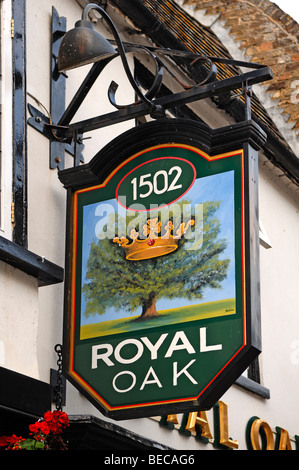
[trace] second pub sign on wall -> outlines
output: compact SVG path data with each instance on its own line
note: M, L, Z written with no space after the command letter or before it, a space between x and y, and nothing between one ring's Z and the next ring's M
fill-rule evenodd
M92 403L106 415L116 419L123 419L211 408L260 352L258 272L257 155L259 142L265 137L252 121L214 131L202 125L186 120L162 120L137 127L120 136L98 153L89 164L60 172L59 176L68 192L66 276L64 336L65 375Z

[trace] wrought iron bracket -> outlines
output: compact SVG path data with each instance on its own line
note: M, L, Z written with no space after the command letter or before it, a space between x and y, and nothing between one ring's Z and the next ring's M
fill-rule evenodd
M83 152L84 146L82 143L82 136L78 133L73 133L73 139L67 143L55 136L55 131L58 127L52 124L57 123L65 110L65 101L66 75L58 72L57 65L57 60L59 45L62 38L66 31L66 17L60 17L56 9L52 6L52 24L51 47L51 72L50 93L50 111L48 117L40 111L40 110L29 104L28 109L32 117L28 119L28 124L40 132L50 140L50 158L49 165L51 169L59 168L59 170L64 169L65 163L65 151L74 157L74 166L84 162Z
M66 19L58 14L53 6L52 17L52 56L51 79L51 109L48 117L32 105L28 105L31 116L27 122L50 140L50 168L64 169L65 151L71 154L74 158L74 167L85 161L82 154L84 147L82 142L84 133L150 114L155 120L165 116L165 111L169 108L178 107L201 99L217 97L221 94L241 89L245 103L244 120L251 120L251 107L252 85L273 79L273 74L270 67L260 64L210 56L203 57L191 52L150 47L146 48L137 44L122 43L125 51L137 50L142 51L146 50L156 63L156 73L153 84L145 96L147 98L128 105L117 105L115 95L118 87L117 83L112 82L108 90L108 97L111 104L117 109L115 111L70 124L74 116L103 69L114 57L94 63L66 109L65 108L65 96L66 76L57 70L57 58L60 40L66 31ZM186 86L180 82L184 91L165 96L156 97L162 84L164 69L176 79L163 60L163 56L168 56L175 60L180 57L191 61L191 65L197 63L205 64L206 71L206 78L193 86ZM234 67L244 67L252 70L222 79L217 81L217 64L230 65Z
M83 154L84 144L82 143L83 135L75 132L74 131L73 138L68 140L68 142L62 139L57 139L55 132L59 129L63 131L69 130L69 126L58 126L50 123L50 119L39 110L30 104L28 104L28 109L32 117L28 118L28 124L49 139L50 143L50 147L49 154L50 152L49 166L51 170L57 168L60 170L64 169L65 163L65 151L74 157L74 167L84 162L84 158Z

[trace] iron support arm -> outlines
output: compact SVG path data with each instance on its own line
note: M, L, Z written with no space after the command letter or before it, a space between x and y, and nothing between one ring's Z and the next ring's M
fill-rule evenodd
M256 70L245 73L239 76L229 78L199 86L196 86L188 90L152 100L154 105L161 107L165 110L171 107L176 107L209 97L218 96L216 95L241 88L243 84L249 86L272 79L273 75L272 70L266 66ZM57 126L53 126L56 130L57 136L67 140L72 139L75 134L82 134L111 125L147 115L149 112L148 106L143 103L138 103L117 111L109 113L85 120L74 123L62 129Z

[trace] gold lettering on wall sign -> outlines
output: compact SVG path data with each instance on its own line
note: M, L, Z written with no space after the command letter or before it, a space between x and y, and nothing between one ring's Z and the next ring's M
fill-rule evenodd
M173 414L171 415L167 415L167 421L168 423L179 424L178 417L177 419L177 414Z
M266 443L266 450L274 450L274 439L272 431L268 423L262 419L256 419L252 424L250 432L250 437L253 450L262 450L262 448L260 442L260 436L264 431L264 436Z
M229 438L228 419L228 405L225 403L221 401L218 402L219 406L219 427L220 437L219 444L220 444L233 449L237 449L239 446L239 444L237 440L233 440Z
M228 405L220 400L213 406L214 416L214 439L211 431L206 411L192 412L184 414L181 424L179 422L178 415L174 414L161 417L160 424L167 426L169 430L176 428L181 433L187 436L196 433L197 438L203 438L202 442L207 443L212 440L214 447L222 448L227 447L233 449L239 449L239 441L229 438L228 411ZM280 427L276 426L276 439L274 436L275 433L266 421L254 415L247 423L246 432L246 441L248 450L293 450L291 443L291 439L288 431ZM299 451L299 435L294 435L295 449Z
M204 437L208 439L212 439L213 437L210 431L210 429L206 413L205 411L202 411L198 412L192 412L188 414L188 419L185 428L185 430L191 431L189 432L195 431L195 427L196 425L200 426L201 430L201 437Z
M276 427L277 437L278 435L279 441L278 450L292 450L291 442L290 439L288 431L282 428L278 427Z

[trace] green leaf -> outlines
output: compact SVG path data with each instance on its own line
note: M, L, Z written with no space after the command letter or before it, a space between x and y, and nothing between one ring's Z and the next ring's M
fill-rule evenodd
M21 448L24 450L43 450L45 446L44 442L37 441L34 439L27 439L21 443Z

